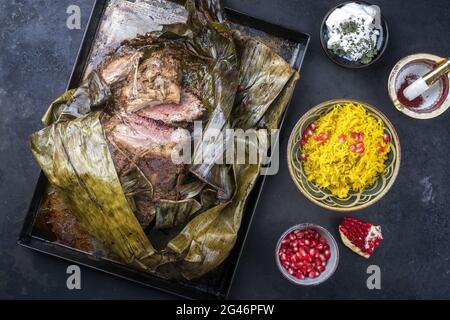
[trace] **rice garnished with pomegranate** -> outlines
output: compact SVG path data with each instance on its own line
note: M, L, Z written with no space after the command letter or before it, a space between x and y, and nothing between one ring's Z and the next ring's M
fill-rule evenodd
M385 131L382 121L371 116L361 104L349 103L345 104L338 104L327 113L323 115L315 122L309 125L305 131L302 138L301 158L306 177L318 187L330 190L332 194L340 198L346 198L350 191L361 192L375 183L379 175L385 171L385 162L390 151L390 137Z

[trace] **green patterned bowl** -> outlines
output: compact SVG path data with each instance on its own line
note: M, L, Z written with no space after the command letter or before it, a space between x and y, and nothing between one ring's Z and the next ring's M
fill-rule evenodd
M353 211L365 208L371 205L383 197L389 190L392 186L397 176L400 165L400 145L397 133L390 121L382 113L372 106L364 102L353 100L338 99L327 101L316 106L311 109L298 121L291 134L288 144L288 165L291 176L296 185L303 194L310 200L316 204L325 208L335 211L344 212ZM374 118L381 119L387 132L391 138L391 150L386 161L386 170L373 185L369 187L362 192L350 192L347 198L341 199L334 195L327 189L321 189L308 180L304 172L303 167L298 155L300 154L300 146L299 141L302 134L308 125L333 108L334 105L348 103L362 104L365 108Z

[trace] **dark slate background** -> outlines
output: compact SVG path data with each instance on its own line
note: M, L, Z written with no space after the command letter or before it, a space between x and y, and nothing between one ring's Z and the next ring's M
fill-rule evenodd
M281 136L282 163L279 174L268 179L249 234L231 293L232 298L342 299L405 298L450 298L450 214L449 210L450 192L449 154L450 150L450 111L433 120L420 121L406 117L395 109L389 99L386 87L389 72L397 61L408 54L424 52L445 56L450 55L450 8L448 0L372 0L380 6L390 28L390 42L384 57L372 67L362 70L349 70L338 67L326 58L320 46L319 29L323 15L340 1L276 0L228 0L226 5L274 23L310 34L312 39L302 70L302 77L298 84ZM82 291L66 290L66 272L67 262L19 247L16 242L40 170L30 153L27 136L41 127L40 119L47 105L65 90L84 30L69 30L66 26L66 7L71 4L80 5L82 13L82 25L84 29L93 4L92 0L30 1L0 1L0 282L0 298L117 298L164 299L172 296L82 267ZM300 194L290 179L284 152L290 132L299 117L311 107L325 100L344 97L364 100L376 106L384 112L398 130L402 148L402 161L399 176L393 188L380 202L353 215L381 224L385 240L370 260L365 260L340 245L340 263L334 276L322 285L312 288L296 287L282 278L274 262L274 248L277 239L284 230L296 223L310 222L322 225L336 236L341 215L317 207ZM366 268L372 264L380 265L382 275L382 290L368 290L366 286Z

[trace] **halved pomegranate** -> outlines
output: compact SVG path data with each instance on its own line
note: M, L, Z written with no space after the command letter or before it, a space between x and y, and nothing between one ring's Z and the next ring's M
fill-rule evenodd
M383 239L380 226L376 226L371 223L361 221L355 218L349 217L344 217L343 221L339 227L339 232L342 240L345 245L353 251L358 254L366 258L368 258L372 255L374 248L378 247L382 239Z

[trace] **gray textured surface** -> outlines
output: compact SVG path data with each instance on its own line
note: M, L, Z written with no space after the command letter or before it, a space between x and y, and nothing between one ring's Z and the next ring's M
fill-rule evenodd
M443 56L450 55L449 33L450 28L448 0L418 1L394 0L372 1L381 6L391 32L390 44L382 60L372 67L364 70L345 70L331 63L322 52L318 35L322 16L339 1L276 0L224 1L234 8L278 24L308 33L313 37L281 138L282 161L279 175L268 178L251 228L231 294L231 298L283 298L296 299L321 298L450 298L450 252L448 248L450 237L450 172L449 168L450 136L450 111L435 120L421 121L408 118L392 107L386 90L387 78L391 68L403 56L418 52L428 52ZM66 29L66 6L77 3L81 8L83 29L94 1L43 1L0 1L0 109L0 248L0 298L167 298L171 296L86 268L82 268L82 291L68 291L65 284L67 262L19 247L16 242L39 171L28 147L27 136L40 127L40 118L47 105L64 90L82 38L82 31ZM337 272L330 280L316 288L298 288L285 281L277 271L273 256L276 240L283 231L295 223L308 222L321 224L337 236L337 226L342 216L314 206L297 191L289 176L284 153L290 131L299 117L312 106L326 99L348 97L364 100L380 108L397 127L402 147L402 163L399 176L392 190L377 204L354 215L383 225L385 240L370 260L362 259L340 245L341 257ZM380 265L382 272L382 289L371 291L366 288L366 268L371 264Z

